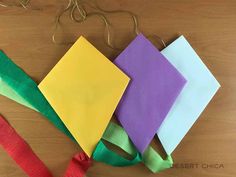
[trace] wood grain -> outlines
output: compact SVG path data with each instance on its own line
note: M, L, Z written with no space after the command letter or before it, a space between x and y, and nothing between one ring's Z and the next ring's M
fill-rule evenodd
M139 15L141 31L146 35L155 34L161 36L168 44L180 34L184 34L196 51L219 81L222 87L173 154L176 167L158 174L153 174L140 164L132 167L118 168L112 167L99 163L94 163L93 167L89 170L87 176L96 177L118 177L122 176L129 177L133 176L140 177L148 176L177 177L191 176L196 177L236 177L236 108L236 0L177 0L150 0L146 1L138 0L100 0L101 5L108 9L127 9ZM0 48L32 77L39 83L70 47L65 45L56 45L52 43L51 38L55 16L58 11L67 1L58 1L54 0L48 1L38 0L32 2L31 7L37 10L26 10L19 8L0 8ZM72 142L39 114L20 105L0 95L0 113L5 116L14 127L27 141L38 155L46 164L56 177L61 177L72 155L80 149L76 144ZM66 15L62 22L62 27L58 36L60 40L75 40L81 33L109 58L113 59L118 54L105 46L103 39L103 25L100 20L92 18L81 25L72 23ZM115 45L125 47L132 39L132 28L130 18L125 15L113 15L108 18L114 23ZM0 177L24 177L25 175L1 148L0 151Z

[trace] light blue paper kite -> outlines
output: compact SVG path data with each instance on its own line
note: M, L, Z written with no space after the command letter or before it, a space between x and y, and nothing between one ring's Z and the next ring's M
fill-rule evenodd
M158 130L157 134L167 154L171 154L198 118L212 98L220 87L219 83L207 68L185 38L182 36L176 40L164 49L161 53L168 59L171 64L175 66L182 75L186 78L187 82L185 86L165 119Z

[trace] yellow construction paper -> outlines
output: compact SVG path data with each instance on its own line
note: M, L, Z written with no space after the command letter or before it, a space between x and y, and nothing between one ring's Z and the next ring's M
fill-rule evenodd
M81 36L38 86L51 105L84 151L85 151L88 156L91 156L97 144L101 138L118 103L122 96L129 81L129 78L82 36Z

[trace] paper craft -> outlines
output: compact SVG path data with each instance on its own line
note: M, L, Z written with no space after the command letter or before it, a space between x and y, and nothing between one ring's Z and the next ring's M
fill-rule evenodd
M4 53L0 51L0 88L5 87L0 93L16 101L17 102L37 111L43 115L53 124L65 134L73 140L74 139L61 120L52 108L38 88L37 83L10 59ZM168 156L164 161L161 157L156 151L149 146L141 158L140 157L138 152L133 145L128 136L122 127L115 123L109 122L108 126L105 131L103 135L102 139L107 141L116 146L119 147L132 156L132 159L127 159L111 150L103 144L102 140L100 140L93 153L93 159L97 161L105 163L109 165L118 166L128 166L133 165L138 163L142 160L146 167L150 169L154 173L158 172L171 167L173 163L171 156Z
M83 37L80 37L39 85L39 88L76 140L87 154L90 157L94 149L101 138L123 93L129 81L128 77L103 55Z
M139 152L143 153L146 148L153 138L157 130L167 114L183 87L186 81L184 78L149 41L141 34L136 37L126 49L115 59L114 63L132 79L116 110L116 114L120 122L139 151Z
M220 85L198 56L185 38L181 36L171 44L164 49L161 53L173 64L188 81L181 93L157 132L159 138L164 147L167 154L171 154L194 123L215 94L218 89L219 89Z

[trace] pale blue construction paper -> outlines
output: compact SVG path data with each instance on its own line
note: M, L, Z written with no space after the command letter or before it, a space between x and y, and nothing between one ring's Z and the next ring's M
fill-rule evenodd
M170 155L181 141L186 134L203 111L212 98L220 87L219 83L207 68L188 42L184 37L185 36L181 36L168 46L160 52L170 61L171 64L175 66L182 75L186 78L187 82L170 111L158 130L157 134L167 154Z

